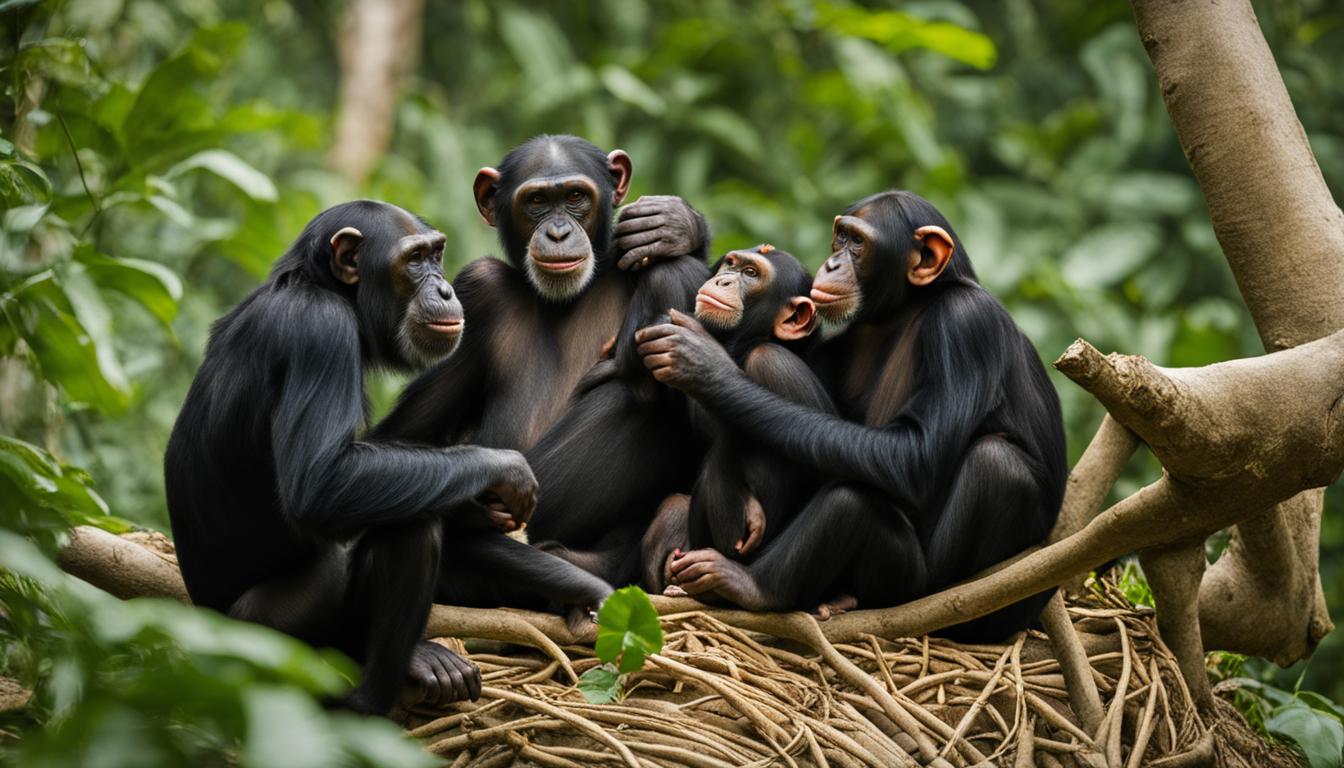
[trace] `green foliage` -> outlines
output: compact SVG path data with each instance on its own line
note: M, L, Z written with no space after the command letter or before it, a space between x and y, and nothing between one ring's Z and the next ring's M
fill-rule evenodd
M631 585L616 591L605 601L598 614L598 634L595 645L595 651L602 664L587 671L581 677L578 688L590 703L607 703L618 697L623 688L624 676L642 668L646 655L661 652L664 636L657 613L647 595L640 587Z

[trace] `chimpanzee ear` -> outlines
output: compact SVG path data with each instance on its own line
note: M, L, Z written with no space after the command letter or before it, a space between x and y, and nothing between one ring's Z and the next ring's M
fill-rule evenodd
M346 284L353 285L359 281L357 258L357 250L364 237L357 228L347 226L339 230L331 237L330 242L333 252L331 266L332 273L337 279Z
M816 324L817 318L814 302L809 298L800 296L791 297L788 305L781 310L775 324L774 334L780 341L790 341L804 338L811 334Z
M917 240L921 241L911 260L911 266L908 272L908 280L912 285L922 286L933 282L949 264L955 247L952 238L946 230L936 225L927 225L918 228L914 233Z
M493 167L484 167L479 170L475 178L473 186L474 195L479 212L485 222L492 227L496 226L494 202L501 173Z
M613 206L620 205L626 196L632 176L632 161L628 154L622 150L618 149L608 153L608 169L612 175L614 183Z

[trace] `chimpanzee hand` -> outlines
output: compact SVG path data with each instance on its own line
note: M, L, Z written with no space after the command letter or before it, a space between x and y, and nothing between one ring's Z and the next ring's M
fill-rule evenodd
M637 201L620 209L614 231L616 245L623 253L618 263L618 268L633 271L647 266L656 259L665 259L698 252L708 240L708 228L703 217L681 198L676 196L642 196Z
M766 523L765 513L761 504L754 496L749 496L744 511L744 529L742 538L735 542L735 549L738 555L745 556L754 551L760 544L765 533Z
M717 340L708 333L695 318L673 309L667 322L646 327L636 331L635 338L640 355L656 380L693 395L703 391L709 385L737 372L738 368Z
M500 463L495 475L496 479L482 494L481 501L488 509L491 522L497 527L507 532L515 531L525 526L536 507L538 492L538 484L530 467L522 454L512 450L497 450Z

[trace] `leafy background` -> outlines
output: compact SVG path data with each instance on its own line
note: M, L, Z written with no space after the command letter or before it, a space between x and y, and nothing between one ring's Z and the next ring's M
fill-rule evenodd
M68 764L73 754L97 755L108 764L416 764L422 759L379 724L356 726L323 713L313 701L348 684L351 665L261 630L152 600L121 604L89 591L50 566L61 529L80 522L167 529L160 463L169 429L200 357L209 324L255 285L307 219L328 205L360 195L388 199L421 213L450 235L449 271L494 250L493 235L477 218L468 190L475 170L535 132L573 132L632 153L636 170L632 193L680 193L708 215L719 251L769 240L816 266L828 250L830 217L856 197L890 186L912 188L932 199L956 224L986 285L1003 300L1048 362L1080 334L1107 351L1142 353L1162 365L1193 366L1262 352L1176 141L1124 0L986 0L862 3L816 0L594 0L528 4L477 0L427 4L421 62L397 110L394 143L370 180L358 188L326 167L339 73L334 39L343 6L333 0L0 0L0 536L6 573L0 581L0 670L37 692L30 707L0 715L0 747L32 764ZM1255 6L1328 183L1337 194L1344 184L1344 11L1326 0L1263 1ZM1215 674L1252 678L1237 700L1269 730L1289 737L1304 707L1326 718L1296 728L1309 753L1338 761L1338 719L1327 704L1344 699L1344 640L1336 633L1309 662L1281 672L1259 659L1216 657ZM1327 492L1321 575L1335 616L1344 616L1344 488ZM1057 375L1074 459L1101 418L1100 406ZM1116 494L1129 494L1160 470L1147 455L1123 476ZM402 382L385 376L373 381L374 402L383 408ZM1291 254L1265 254L1291 269Z

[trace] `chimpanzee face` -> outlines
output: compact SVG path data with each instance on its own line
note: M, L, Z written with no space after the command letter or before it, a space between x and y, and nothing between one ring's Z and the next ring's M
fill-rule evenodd
M910 298L936 281L950 264L956 247L944 217L931 204L907 192L884 192L862 200L834 220L832 253L815 277L810 294L820 316L823 338L831 338L841 333L857 320L880 318L896 311ZM965 275L974 276L967 266Z
M619 149L607 154L584 140L568 136L542 136L530 140L508 154L498 169L485 167L476 175L475 194L483 218L500 230L501 241L512 263L522 269L541 298L566 302L582 293L590 282L610 248L612 208L624 199L633 169L628 156Z
M360 227L346 226L330 237L333 251L332 271L340 281L356 286L355 300L362 324L387 363L404 368L423 367L448 356L455 350L464 328L463 309L444 273L442 264L446 237L406 211L388 205L361 219Z
M750 250L729 252L721 259L713 276L701 286L696 296L695 317L716 337L730 347L730 353L747 351L749 346L771 340L786 342L801 340L810 334L815 323L815 309L811 300L805 296L811 285L807 271L795 257L768 244L764 244Z

